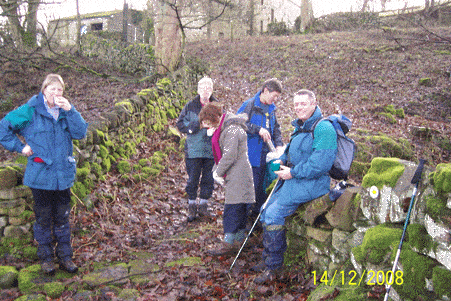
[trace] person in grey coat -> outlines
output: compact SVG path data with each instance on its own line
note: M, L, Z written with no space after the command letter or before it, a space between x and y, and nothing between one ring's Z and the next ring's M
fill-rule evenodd
M243 114L236 115L232 113L223 114L222 107L217 103L209 103L202 108L199 117L202 127L207 128L211 131L214 130L212 138L212 148L215 153L216 165L213 172L213 176L217 182L225 186L225 201L223 219L224 239L220 243L209 250L209 254L217 256L231 254L242 242L245 238L245 232L247 217L246 209L248 204L255 203L255 192L253 184L253 175L251 166L248 157L246 125L247 115Z

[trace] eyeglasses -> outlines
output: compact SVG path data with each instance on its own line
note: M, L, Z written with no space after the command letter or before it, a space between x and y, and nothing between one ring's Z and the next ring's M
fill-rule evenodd
M202 91L211 91L214 89L210 86L201 86L197 88L199 89L197 90Z

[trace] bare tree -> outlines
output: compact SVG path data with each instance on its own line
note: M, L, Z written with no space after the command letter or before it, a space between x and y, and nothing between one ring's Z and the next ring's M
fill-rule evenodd
M37 19L37 12L42 0L0 0L0 7L2 11L2 15L7 17L8 23L7 27L12 40L17 48L22 49L25 47L32 47L36 45Z
M155 54L157 66L157 73L162 74L175 70L181 61L186 41L186 29L203 29L222 16L227 8L233 6L231 0L203 0L199 1L191 0L148 0L148 8L152 11L155 22Z

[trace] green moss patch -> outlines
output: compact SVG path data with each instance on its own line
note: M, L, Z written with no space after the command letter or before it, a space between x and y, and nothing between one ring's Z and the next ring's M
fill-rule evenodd
M52 282L48 283L45 283L43 287L44 290L47 295L48 296L53 299L59 298L61 296L65 289L65 285L60 282Z
M402 230L395 228L390 228L382 224L368 230L365 234L362 244L352 249L352 251L356 260L361 263L369 262L371 263L378 264L382 262L386 259L388 253L392 252L393 245L397 243L400 239L402 234Z
M119 162L118 161L117 168L120 174L127 174L131 172L131 166L129 162L124 160L123 160Z
M434 219L439 219L440 216L447 216L451 215L451 209L447 208L447 197L440 195L429 194L424 197L426 201L426 210L429 215Z
M424 225L418 224L409 224L406 231L407 235L406 241L408 242L410 246L415 247L417 250L422 251L427 251L431 250L434 246L434 243L431 237L427 232L427 231Z
M433 181L433 186L437 192L442 193L450 193L451 191L451 165L450 163L444 164L446 163L442 163L437 165L436 169L430 176L432 177Z
M403 159L407 160L411 160L414 154L412 146L407 139L401 138L395 140L394 138L383 135L375 135L367 138L373 145L379 157L391 157Z
M202 263L202 261L200 257L185 257L175 261L173 261L166 264L166 266L170 267L177 266L190 266L201 265Z
M424 298L423 295L426 291L426 279L431 279L433 269L436 264L431 258L417 253L410 249L408 245L404 244L400 256L400 262L402 266L402 284L398 285L395 278L395 282L394 287L398 294L406 300L429 300L428 298Z
M0 285L0 289L7 289L13 287L13 286L16 281L18 277L18 272L16 268L12 266L0 266L0 280L1 278Z
M437 266L433 268L432 274L432 278L434 287L434 291L441 297L444 296L448 296L446 297L451 298L451 271L441 266Z
M401 176L404 173L405 167L397 158L382 158L378 157L373 159L371 163L371 166L367 174L363 178L362 182L362 186L366 188L373 186L377 186L380 190L384 185L391 187L394 187Z

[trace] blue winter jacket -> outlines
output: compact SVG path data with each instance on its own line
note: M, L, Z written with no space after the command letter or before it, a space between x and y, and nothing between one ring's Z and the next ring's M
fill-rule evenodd
M248 136L248 157L252 167L259 167L260 165L262 153L266 154L270 151L267 145L259 135L259 131L263 127L270 131L272 141L275 147L283 145L280 127L277 121L276 114L276 106L273 104L269 105L268 117L263 113L261 101L260 100L261 90L255 96L244 102L237 112L237 114L242 113L248 114L249 118L246 124L248 128L247 132ZM266 128L266 118L268 118L270 127Z
M199 94L196 97L185 105L180 114L176 124L180 132L187 134L187 137L185 143L185 152L186 158L209 158L213 159L213 154L211 141L211 137L207 135L207 129L203 128L200 128L199 118L199 114L202 108ZM210 98L210 102L217 101L212 95Z
M76 162L73 156L73 148L72 139L81 139L85 137L87 129L87 124L81 116L74 106L67 112L61 109L57 121L45 109L43 94L40 93L34 96L25 104L7 114L0 122L0 142L6 149L20 153L25 146L17 136L16 134L23 136L34 154L29 157L24 177L24 185L37 189L52 190L64 190L71 187L74 183L76 171Z
M298 119L292 122L295 128L288 146L285 153L280 158L286 166L291 167L292 180L279 181L273 196L279 203L294 204L299 204L307 202L317 198L329 192L330 188L330 178L328 173L334 162L337 150L337 137L336 132L332 124L326 120L319 122L315 128L313 135L309 131L316 120L322 117L321 109L318 106L312 116L304 123Z

